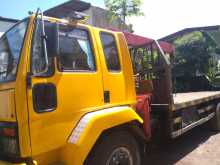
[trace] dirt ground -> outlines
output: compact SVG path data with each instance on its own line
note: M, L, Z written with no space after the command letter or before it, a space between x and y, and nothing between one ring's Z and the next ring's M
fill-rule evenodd
M211 131L204 127L199 127L190 131L186 134L179 138L174 140L168 144L167 144L163 146L154 145L149 148L151 148L146 155L145 162L144 160L144 165L220 165L220 133L215 132Z

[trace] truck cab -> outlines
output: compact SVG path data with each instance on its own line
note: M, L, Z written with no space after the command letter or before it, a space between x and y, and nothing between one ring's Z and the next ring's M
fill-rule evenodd
M82 24L75 20L62 20L53 18L45 17L41 14L35 14L16 24L3 35L0 40L0 160L0 164L72 164L96 164L97 159L90 156L92 150L101 137L115 130L125 130L121 128L126 127L125 135L121 136L122 140L127 134L132 138L126 144L132 141L134 146L138 149L135 139L129 130L128 125L134 122L137 128L143 121L138 114L134 111L134 107L136 100L135 87L133 77L133 71L128 49L124 35L121 33L97 28ZM122 153L127 157L131 152L120 147L119 150L113 150L116 156ZM106 162L115 161L114 155L109 158L101 161ZM118 158L121 161L134 161L127 158ZM135 155L135 162L139 161L139 155ZM116 135L108 135L111 137L114 139Z

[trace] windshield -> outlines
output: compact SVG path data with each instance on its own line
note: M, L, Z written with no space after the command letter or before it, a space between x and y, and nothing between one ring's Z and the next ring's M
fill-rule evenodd
M25 34L27 28L28 20L26 20L19 23L12 28L3 35L0 40L0 82L4 82L13 81L16 79L16 74L22 47Z

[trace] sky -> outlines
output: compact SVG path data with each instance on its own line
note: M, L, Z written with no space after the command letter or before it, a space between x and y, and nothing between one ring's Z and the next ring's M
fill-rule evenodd
M163 37L185 28L203 26L220 25L220 10L219 8L220 4L220 0L143 0L144 2L142 9L146 16L129 18L127 23L132 23L134 28L135 33L137 34L156 39ZM43 10L45 10L62 3L67 0L8 0L4 0L0 6L0 16L11 18L21 19L27 16L29 11L35 11L39 7ZM104 0L84 0L96 6L104 7Z

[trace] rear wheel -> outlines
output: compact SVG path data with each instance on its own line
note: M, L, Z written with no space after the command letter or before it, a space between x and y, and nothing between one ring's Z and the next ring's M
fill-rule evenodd
M211 129L215 131L220 131L220 105L219 103L215 111L215 115L211 120L210 118L209 124Z
M109 134L104 137L100 141L95 147L91 153L85 164L88 165L141 165L141 161L140 154L139 146L134 137L127 132L123 131L120 131L120 132Z

